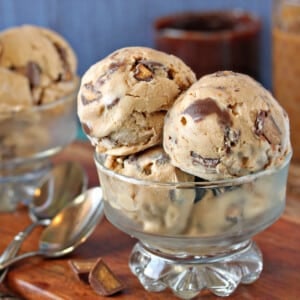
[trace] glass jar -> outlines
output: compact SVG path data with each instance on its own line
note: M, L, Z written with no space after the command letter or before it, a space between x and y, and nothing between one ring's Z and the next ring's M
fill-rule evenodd
M247 74L259 81L259 37L261 29L261 23L258 17L245 11L237 10L220 10L218 11L212 11L184 12L163 16L156 19L154 23L154 40L156 48L165 52L173 54L179 57L188 65L192 68L198 78L204 75L223 70L231 70Z
M294 152L292 161L300 165L300 80L300 62L299 58L300 52L300 0L273 0L273 24L272 28L273 50L273 85L274 95L286 110L290 118L292 144Z

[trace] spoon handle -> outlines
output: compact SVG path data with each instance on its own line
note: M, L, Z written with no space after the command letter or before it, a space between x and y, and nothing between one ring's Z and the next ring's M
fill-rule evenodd
M32 252L27 252L20 255L6 260L2 262L0 262L0 271L3 270L11 265L12 265L22 260L33 256L41 255L44 254L40 251L34 251Z
M0 257L0 264L10 259L15 257L19 250L22 244L25 239L39 223L31 223L25 230L18 233L10 243L4 251ZM8 267L1 272L0 273L0 282L1 284L4 280L8 271Z

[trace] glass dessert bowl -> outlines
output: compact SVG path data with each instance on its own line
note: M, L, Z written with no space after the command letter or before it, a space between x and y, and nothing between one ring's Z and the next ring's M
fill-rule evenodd
M279 167L229 180L169 183L146 181L124 176L106 168L104 164L105 157L95 152L95 161L103 192L105 214L109 221L118 228L138 240L132 251L129 262L130 269L138 278L146 290L156 292L169 288L180 298L191 299L197 295L203 290L209 290L217 296L228 296L235 290L240 283L249 284L258 279L263 268L262 254L252 237L272 224L279 218L285 207L285 196L288 170L291 154L285 159Z
M35 189L43 179L44 175L48 172L51 165L51 158L74 140L77 132L76 105L76 97L78 88L76 85L76 90L61 98L50 103L23 109L8 110L0 112L0 211L14 211L20 202L28 203L33 195Z

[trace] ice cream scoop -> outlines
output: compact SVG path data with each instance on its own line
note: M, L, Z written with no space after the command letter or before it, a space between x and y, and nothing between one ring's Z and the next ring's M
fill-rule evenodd
M229 71L223 71L212 74L203 77L189 88L173 105L165 119L163 145L173 164L183 170L207 180L216 180L241 176L259 171L274 166L280 165L285 158L291 151L289 132L289 123L288 116L279 104L265 88L249 76Z
M99 156L106 168L114 172L128 177L129 184L118 179L113 180L106 176L102 176L99 171L100 180L105 187L103 190L104 199L115 199L111 203L115 208L120 210L127 215L129 219L139 223L145 231L159 233L163 232L168 233L176 233L181 232L185 229L191 209L192 209L195 196L194 190L175 190L171 192L166 189L153 189L149 188L149 182L156 182L157 184L164 183L189 182L194 181L194 176L188 174L173 166L170 162L169 158L160 145L141 152L125 157L119 157L109 156L103 157ZM138 179L145 181L144 184L138 185L134 184L130 184L130 178Z
M143 47L128 47L116 51L89 68L83 76L78 96L78 114L85 132L99 152L111 155L129 155L161 143L163 122L166 112L171 106L177 97L195 81L195 76L191 69L178 58L156 50Z
M76 75L77 63L76 55L67 41L57 33L49 29L41 27L28 25L13 27L3 31L0 34L0 76L1 80L0 91L0 110L9 109L10 107L19 108L27 107L33 105L39 105L53 101L73 91L77 84L78 80Z
M55 127L60 122L75 113L74 99L78 91L79 81L76 71L77 67L77 61L75 53L69 44L61 35L47 28L29 25L10 28L0 32L0 163L14 159L26 158L55 145L58 141L59 134L55 132ZM60 132L68 131L69 136L73 135L69 126L65 126ZM63 137L64 142L69 139ZM74 124L76 121L74 116Z

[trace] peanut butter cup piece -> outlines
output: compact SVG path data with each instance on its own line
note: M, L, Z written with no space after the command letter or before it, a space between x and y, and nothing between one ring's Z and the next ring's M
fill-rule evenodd
M89 274L97 262L98 260L98 258L93 258L89 259L79 259L71 260L68 262L72 270L78 279L78 280L82 281L87 284L89 284L89 279L88 281Z
M152 80L153 78L153 74L151 70L146 65L142 63L138 63L135 69L134 74L135 79L137 79L139 81L147 81L147 82Z
M100 257L89 274L89 282L91 287L93 288L95 292L103 296L110 296L115 294L125 288L123 284L116 276L112 271L104 262Z
M272 116L269 111L260 111L257 116L256 118L255 125L255 134L259 136L263 136L270 144L277 145L281 143L281 132L278 126L275 122Z
M32 61L31 61L27 63L26 70L26 76L27 76L30 83L31 88L36 87L40 85L41 71L40 66L36 63Z
M87 105L95 101L99 101L101 99L102 95L102 93L95 88L95 87L91 80L90 82L83 84L84 92L81 96L81 101L83 105Z

